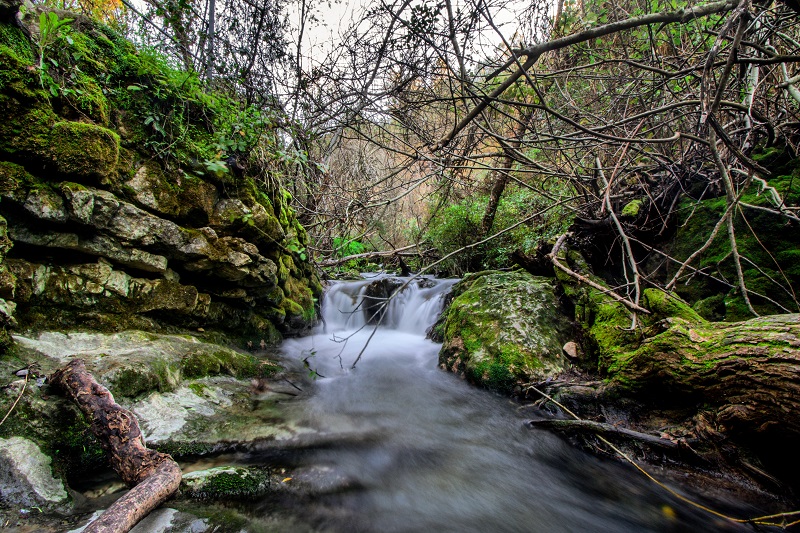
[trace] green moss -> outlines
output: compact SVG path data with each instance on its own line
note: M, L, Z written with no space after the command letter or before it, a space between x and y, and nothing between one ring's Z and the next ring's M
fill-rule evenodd
M32 186L41 185L37 179L29 173L20 165L9 162L0 162L0 194L7 194L25 186Z
M240 353L232 350L221 350L213 353L203 352L196 352L185 357L181 362L184 376L188 378L199 378L212 375L225 374L239 378L258 377L263 377L273 372L275 367L267 362L264 364L251 354Z
M169 392L175 390L180 380L180 368L176 365L160 359L150 361L145 365L139 365L121 368L110 380L109 387L113 394L131 398L154 391Z
M182 492L191 498L205 500L243 500L256 498L261 496L271 488L271 477L269 468L261 467L231 467L219 467L204 471L189 474L184 477L181 486Z
M169 440L152 445L152 448L160 452L169 454L176 459L195 457L201 457L213 454L217 451L215 444L196 441L180 441L178 442Z
M104 126L108 126L110 115L109 103L100 86L89 77L82 74L75 83L75 93L70 95L70 100L74 102L76 108L82 112L96 123Z
M697 301L692 307L700 316L706 320L713 321L721 321L725 318L726 312L724 300L725 300L725 294L718 294Z
M652 312L652 316L644 316L643 320L653 322L669 317L677 317L692 323L702 323L706 321L693 309L685 302L676 296L654 288L648 288L643 291L641 300L643 307Z
M99 126L76 122L59 122L53 125L51 136L51 147L50 154L59 172L72 175L106 177L116 168L119 155L119 137L115 132Z
M14 54L23 65L33 65L35 61L34 53L29 39L20 28L12 24L0 23L0 47L5 46ZM4 89L0 86L0 92Z
M623 207L621 214L624 217L637 217L643 204L642 200L637 199L630 202Z
M770 314L784 311L760 295L773 299L789 310L798 310L786 288L800 286L800 271L797 260L800 243L800 232L796 224L771 213L744 207L734 217L734 227L739 253L743 258L744 278L747 289L756 293L749 296L758 314ZM737 276L727 232L722 230L694 264L719 279L727 280L733 288L705 277L692 275L686 283L678 283L676 289L679 295L693 305L702 300L721 295L725 297L725 320L742 320L752 316L738 290ZM698 202L686 198L679 203L679 222L678 229L669 253L678 260L684 260L703 245L726 208L725 198L712 198ZM794 168L799 160L790 160L781 164L781 169L788 173L777 175L769 179L769 186L774 187L788 205L796 205L800 200L800 169ZM744 203L759 206L774 207L768 194L759 183L753 183L741 198ZM771 164L778 165L777 152L768 150ZM678 270L676 264L670 264L667 273L670 277ZM759 267L754 268L751 262Z
M198 396L203 396L205 391L208 387L207 384L194 382L189 384L188 388Z
M25 102L18 99L0 94L0 115L7 118L0 122L0 152L33 159L36 163L41 164L42 159L49 159L50 139L51 129L56 117L49 105L42 102Z
M43 100L47 98L39 83L38 77L30 67L31 66L27 58L8 46L0 44L0 93L13 97L19 98L25 101L38 99Z

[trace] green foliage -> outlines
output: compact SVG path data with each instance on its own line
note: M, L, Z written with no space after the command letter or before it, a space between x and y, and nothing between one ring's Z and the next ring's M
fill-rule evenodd
M507 267L511 265L510 256L515 250L527 254L533 253L540 244L563 232L569 226L571 218L567 209L557 207L509 231L487 243L467 250L449 259L443 267L449 272L459 275L466 272ZM424 238L443 255L473 244L479 237L479 229L488 201L488 195L477 195L443 208L431 222ZM508 187L498 206L492 233L512 226L551 205L552 201L535 191L520 187Z
M335 237L333 240L334 257L347 257L347 256L360 254L366 252L366 246L358 240L354 240L341 237Z
M41 12L39 19L39 34L37 42L39 61L39 71L40 83L43 88L48 88L53 97L58 95L58 88L53 82L47 73L45 66L45 54L51 46L53 46L59 38L63 36L65 40L71 44L72 40L68 34L70 25L74 19L61 19L55 12ZM54 66L58 67L58 62L53 58L47 58Z

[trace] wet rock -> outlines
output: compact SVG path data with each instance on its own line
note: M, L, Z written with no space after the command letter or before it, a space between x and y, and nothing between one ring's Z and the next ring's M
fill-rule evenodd
M119 403L136 414L148 445L155 445L179 456L188 454L197 455L234 448L242 443L276 439L285 439L305 430L282 422L274 407L275 401L287 399L285 395L261 394L254 400L251 379L267 380L280 369L277 365L269 360L201 341L191 336L165 335L130 331L108 335L101 334L44 332L34 337L15 336L21 358L26 361L36 361L44 375L50 373L76 356L80 356L98 381L108 387ZM49 413L59 413L49 402L42 402L39 390L34 390L24 400L25 412L35 419L41 412L43 421L49 420ZM56 448L66 432L56 423L50 430L45 422L36 428L37 441L46 442L50 440Z
M364 291L364 314L369 324L380 324L388 308L387 302L389 298L404 285L405 281L401 279L392 277L385 277L376 280L368 285Z
M53 370L69 361L72 357L79 356L86 361L88 370L116 396L132 398L151 391L169 392L175 390L184 378L199 378L211 375L223 374L245 378L273 373L276 369L275 364L257 359L254 355L240 352L214 344L203 342L191 336L162 335L137 331L128 331L115 334L71 333L44 332L32 337L14 336L21 349L34 352L49 359L45 364Z
M217 188L213 185L188 174L183 173L167 176L155 161L146 161L138 167L132 177L125 182L127 196L140 207L169 218L195 226L202 226L208 224L218 197Z
M180 487L181 494L193 499L231 500L254 499L273 490L273 485L279 485L281 480L268 469L259 467L225 466L187 473L183 475Z
M571 333L568 319L561 313L551 280L532 276L523 272L498 272L490 271L466 277L453 289L455 296L445 314L445 322L440 326L444 342L439 355L439 362L442 367L461 374L471 381L501 392L510 392L519 384L542 381L561 373L568 367L568 361L561 350Z
M51 461L34 442L20 437L13 437L6 439L0 439L0 497L3 505L18 508L30 508L37 507L47 512L65 512L70 508L69 497L61 481L53 477L50 465Z

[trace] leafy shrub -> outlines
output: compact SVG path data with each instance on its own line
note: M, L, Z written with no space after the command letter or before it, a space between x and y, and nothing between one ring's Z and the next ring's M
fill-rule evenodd
M565 207L554 207L548 211L484 244L464 251L447 260L441 267L449 273L459 275L466 272L507 267L511 266L510 256L515 250L527 254L533 253L540 244L564 232L571 222L570 212ZM425 235L426 240L443 256L480 240L480 226L488 201L488 195L484 194L470 197L439 211L433 218ZM554 201L535 191L520 187L508 187L498 206L493 227L492 234L514 225L551 205Z

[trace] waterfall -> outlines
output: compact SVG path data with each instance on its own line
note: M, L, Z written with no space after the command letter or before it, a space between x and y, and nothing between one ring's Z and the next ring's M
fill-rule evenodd
M377 324L386 328L424 335L427 328L433 324L441 311L445 295L458 280L454 279L413 278L378 275L363 280L343 282L331 282L323 300L322 313L325 331L330 332L357 329L369 324Z

